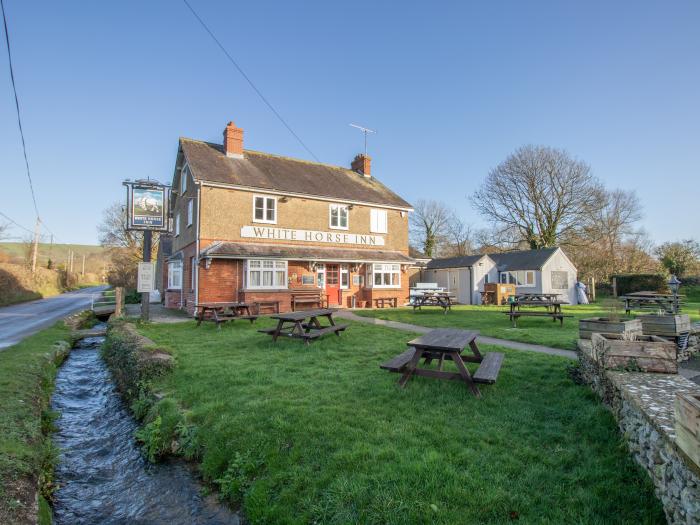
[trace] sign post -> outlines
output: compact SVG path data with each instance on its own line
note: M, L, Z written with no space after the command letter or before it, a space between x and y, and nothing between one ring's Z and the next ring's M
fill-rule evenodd
M150 319L150 293L154 287L154 268L151 262L152 242L152 232L169 232L169 187L154 181L147 180L127 181L123 183L127 188L127 230L143 230L143 263L139 263L137 291L141 294L141 318L144 322Z

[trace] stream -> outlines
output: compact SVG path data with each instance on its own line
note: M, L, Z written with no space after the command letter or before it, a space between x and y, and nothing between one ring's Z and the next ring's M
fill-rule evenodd
M61 414L56 422L57 430L52 438L61 452L55 475L58 488L54 495L54 523L59 525L90 524L240 524L239 516L219 503L214 496L202 496L202 488L187 465L177 460L153 465L144 459L134 439L137 424L118 394L99 352L104 337L85 338L70 354L57 373L55 390L52 400L52 409Z

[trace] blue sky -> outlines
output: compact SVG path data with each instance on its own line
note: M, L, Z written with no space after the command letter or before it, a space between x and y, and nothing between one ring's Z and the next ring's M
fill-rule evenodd
M520 145L532 143L561 147L588 163L608 187L635 188L646 209L643 224L656 242L698 236L697 216L700 145L700 5L697 1L659 2L248 2L189 0L262 91L321 161L346 166L362 147L362 135L347 124L354 121L379 131L369 140L374 174L409 201L425 198L444 200L474 226L484 225L467 198L490 170ZM302 158L310 157L253 92L180 1L62 2L5 0L19 93L40 214L60 242L95 243L102 209L123 197L122 179L148 177L170 181L179 135L220 142L225 123L231 119L245 129L245 147ZM3 185L0 210L31 229L34 217L25 173L4 46L0 55L0 154Z

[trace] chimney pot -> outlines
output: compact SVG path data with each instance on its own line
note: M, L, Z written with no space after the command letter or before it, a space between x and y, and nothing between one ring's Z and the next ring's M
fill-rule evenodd
M369 178L371 177L371 157L364 154L357 154L351 164L351 169L363 175L364 177Z
M224 152L227 157L238 158L243 158L243 129L237 127L233 121L230 121L227 125L223 133L223 146Z

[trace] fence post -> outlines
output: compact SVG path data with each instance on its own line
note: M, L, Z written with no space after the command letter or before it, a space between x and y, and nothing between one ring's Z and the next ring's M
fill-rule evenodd
M595 277L591 277L590 280L590 290L592 302L596 302L596 290L595 285L596 285L595 281Z
M613 277L612 280L612 287L613 297L617 297L617 284L616 277Z
M124 299L123 294L124 290L123 287L115 287L115 311L114 313L115 317L122 317L123 301Z

